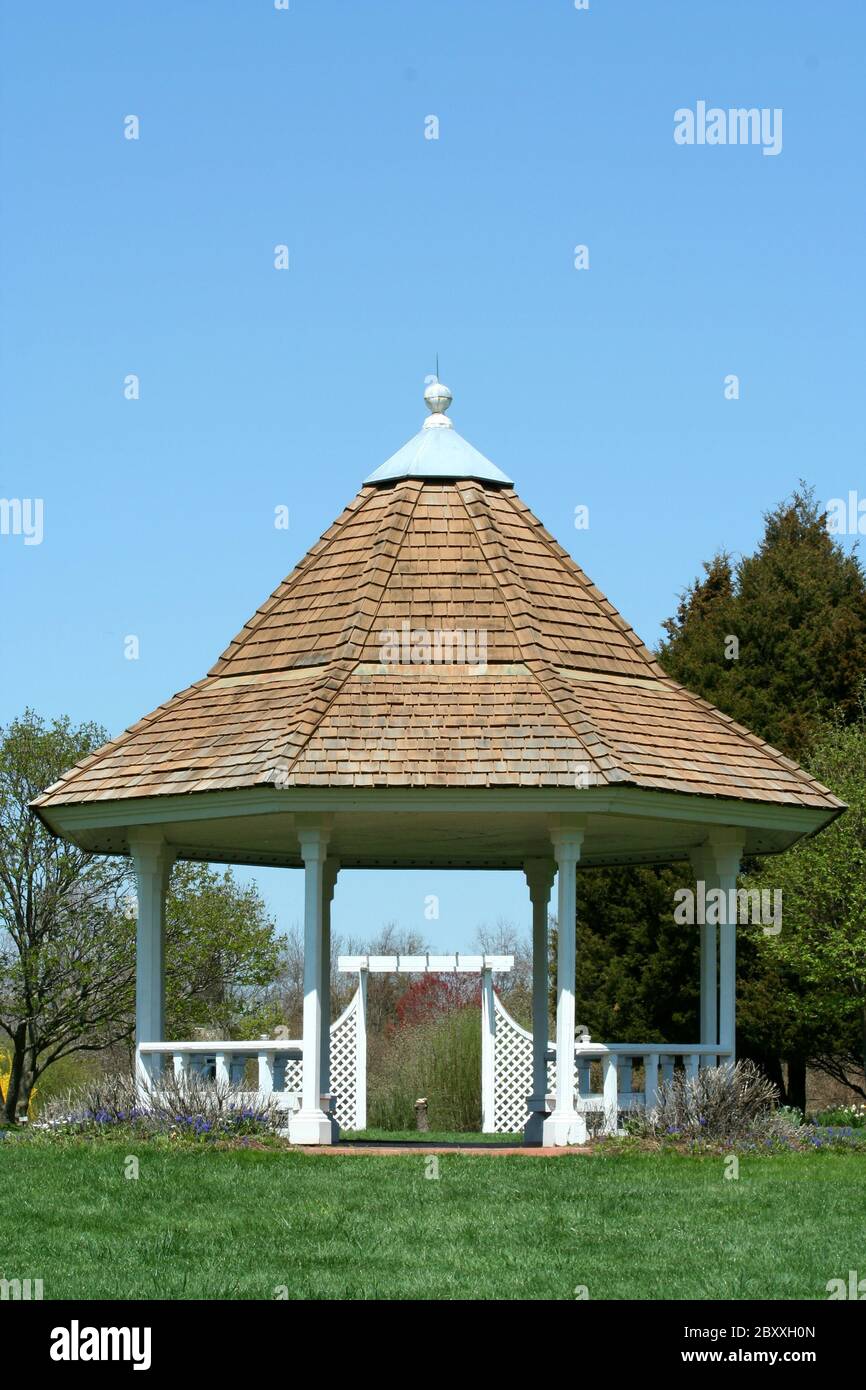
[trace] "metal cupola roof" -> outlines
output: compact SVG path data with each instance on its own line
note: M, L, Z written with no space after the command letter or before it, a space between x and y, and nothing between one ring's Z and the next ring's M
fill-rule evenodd
M421 430L384 463L365 479L365 485L385 483L401 478L475 480L507 486L514 486L511 479L458 433L445 413L453 400L449 388L437 380L429 384L423 395L430 413Z

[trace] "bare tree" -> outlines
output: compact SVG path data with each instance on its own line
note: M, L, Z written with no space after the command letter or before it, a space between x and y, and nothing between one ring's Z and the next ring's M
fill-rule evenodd
M503 1002L516 1020L524 1026L531 1027L532 1007L532 976L533 970L531 938L507 919L499 918L493 928L483 924L476 929L475 940L479 953L514 955L514 967L512 971L495 976L497 990Z
M19 1108L25 1108L37 1078L52 1063L74 1051L103 1049L128 1030L135 970L134 925L127 903L130 884L127 860L104 860L54 837L29 810L29 802L66 769L105 740L104 731L89 723L74 730L65 718L48 727L29 711L2 731L0 742L0 1024L9 1035L12 1055L5 1105L7 1119L13 1121Z

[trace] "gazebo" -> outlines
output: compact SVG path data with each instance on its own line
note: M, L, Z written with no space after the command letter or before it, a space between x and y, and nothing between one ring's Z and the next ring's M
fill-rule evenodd
M429 414L418 434L371 475L335 522L245 625L207 674L69 771L33 804L52 831L95 853L132 856L138 887L136 1039L140 1056L171 1052L164 1025L163 921L167 879L176 858L303 869L305 886L302 1098L289 1127L297 1144L328 1144L337 1138L328 1077L330 904L339 868L513 869L526 877L533 910L533 1081L526 1111L526 1142L563 1145L582 1141L586 1131L575 1067L557 1066L555 1096L548 1096L548 906L555 876L558 881L556 1058L575 1058L576 873L583 867L679 861L685 877L732 893L742 855L776 853L827 825L844 807L832 794L782 754L670 679L623 619L519 498L510 479L457 433L446 413L452 396L437 382L424 391ZM736 920L732 912L700 926L700 1038L687 1049L692 1067L735 1057ZM620 1044L620 1050L648 1058L653 1048Z

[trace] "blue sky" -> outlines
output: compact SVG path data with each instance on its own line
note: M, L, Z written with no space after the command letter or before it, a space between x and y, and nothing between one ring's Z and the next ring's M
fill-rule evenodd
M267 1L107 3L3 5L0 113L0 497L44 499L43 543L0 534L0 723L24 709L100 721L114 734L199 676L376 467L419 427L424 379L438 351L457 429L515 479L520 494L650 644L683 588L715 550L750 551L763 515L805 477L824 499L866 489L863 290L864 160L862 81L866 7L856 3L661 0L654 4L557 1L292 0L286 12ZM335 897L335 929L365 936L392 918L441 947L469 947L477 923L529 919L527 894L515 875L347 875ZM700 102L783 110L783 151L769 158L757 146L677 146L673 112ZM300 876L272 871L258 877L282 926L299 918ZM440 921L423 920L425 894L441 895ZM274 529L274 506L289 506L289 531ZM140 377L140 400L123 398L127 374ZM290 269L274 270L275 245L288 245ZM588 245L590 270L574 269L575 245ZM725 400L726 375L740 376L740 399ZM575 506L589 506L589 530L574 530ZM124 139L126 116L139 116L140 139ZM140 638L139 660L124 658L126 635ZM439 139L424 139L428 116L439 118Z

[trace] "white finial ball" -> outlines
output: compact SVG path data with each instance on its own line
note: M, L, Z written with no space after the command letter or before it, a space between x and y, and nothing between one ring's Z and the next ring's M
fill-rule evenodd
M453 399L450 391L442 382L434 381L427 386L424 393L424 399L428 408L432 413L439 414L447 411Z

